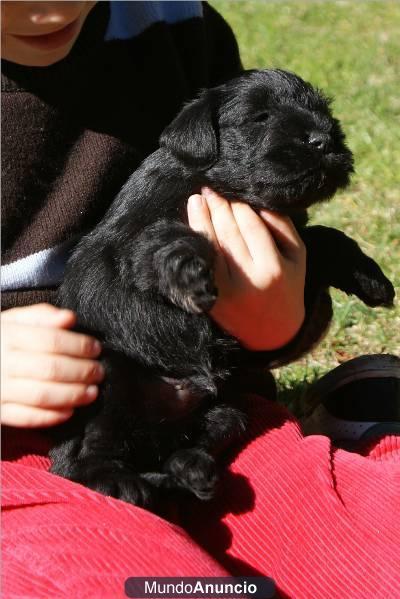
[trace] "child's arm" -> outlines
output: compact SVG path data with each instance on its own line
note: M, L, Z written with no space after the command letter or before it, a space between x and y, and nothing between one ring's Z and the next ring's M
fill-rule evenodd
M89 403L96 398L98 391L96 384L102 380L103 372L100 363L95 360L101 352L100 343L91 337L67 330L75 324L75 316L72 311L59 309L47 304L39 304L31 306L11 309L2 313L1 318L2 329L1 392L1 418L2 424L21 427L43 427L59 424L71 416L75 407Z
M304 290L306 266L306 249L290 219L268 211L261 211L261 217L246 204L239 202L229 202L209 190L203 190L203 195L191 196L188 206L189 223L192 228L207 235L218 249L216 269L216 282L218 289L218 298L210 314L220 326L241 341L242 345L251 350L270 350L282 347L296 335L304 321Z

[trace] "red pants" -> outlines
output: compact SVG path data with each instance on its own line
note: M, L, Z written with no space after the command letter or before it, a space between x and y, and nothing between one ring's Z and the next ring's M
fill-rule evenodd
M223 479L219 496L209 504L188 503L183 514L178 515L181 526L174 525L150 513L117 500L105 497L47 472L48 462L36 444L35 454L27 452L34 433L24 432L24 447L19 443L19 459L15 453L3 466L3 598L32 599L67 598L114 599L124 596L124 580L130 576L177 576L266 575L273 578L281 597L295 598L400 599L400 437L384 438L355 454L334 448L328 438L321 436L303 437L298 424L283 408L262 398L252 396L249 400L252 428L247 445L243 447ZM14 451L11 439L7 449Z

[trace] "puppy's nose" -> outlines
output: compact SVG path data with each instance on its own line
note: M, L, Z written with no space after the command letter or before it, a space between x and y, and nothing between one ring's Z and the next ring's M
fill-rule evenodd
M327 150L330 144L331 140L331 138L329 134L320 132L312 132L309 137L308 143L320 150L325 151Z

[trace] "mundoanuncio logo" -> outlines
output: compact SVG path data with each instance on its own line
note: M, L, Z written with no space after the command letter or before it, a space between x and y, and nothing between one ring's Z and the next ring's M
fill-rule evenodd
M264 577L142 577L129 577L125 583L125 594L132 599L172 599L177 597L191 599L212 598L241 598L270 599L275 597L276 588L271 578Z

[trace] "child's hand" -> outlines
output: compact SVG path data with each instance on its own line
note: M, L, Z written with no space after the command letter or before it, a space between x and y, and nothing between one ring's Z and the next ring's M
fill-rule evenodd
M305 247L290 219L263 209L259 215L246 204L239 202L229 202L205 187L200 195L190 196L188 204L188 217L191 228L206 235L214 244L218 251L215 273L219 294L215 305L210 312L213 319L225 330L241 341L242 345L252 350L272 350L283 346L293 338L300 328L304 319L304 290L306 266L306 252Z
M98 357L101 351L101 344L92 337L65 330L75 325L76 318L72 311L59 309L47 304L38 304L27 307L11 309L2 313L1 318L2 329L1 334L2 355L1 366L1 401L2 409L1 418L2 424L20 427L44 427L58 424L68 419L72 414L75 407L93 402L99 392L96 383L100 382L104 375L101 364L93 358Z

